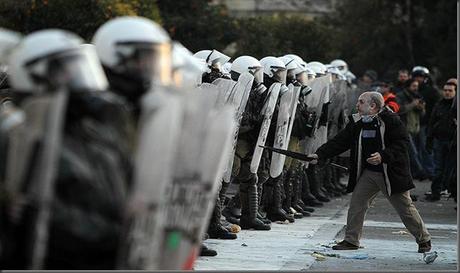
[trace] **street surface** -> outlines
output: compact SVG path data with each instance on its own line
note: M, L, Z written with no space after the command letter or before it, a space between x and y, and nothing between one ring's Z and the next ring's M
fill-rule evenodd
M195 270L274 270L319 271L369 271L450 270L457 271L458 258L457 245L457 213L453 199L447 200L447 196L442 197L441 201L432 203L424 201L425 193L429 188L431 183L427 181L422 182L416 181L416 189L411 192L419 197L415 204L425 222L432 237L432 250L438 253L437 259L432 264L426 264L423 259L423 254L417 253L418 246L413 238L404 227L396 213L387 200L380 193L368 212L364 226L363 236L361 241L362 249L351 251L335 251L330 248L335 242L343 239L343 235L349 201L351 194L334 199L321 208L317 208L310 218L296 219L296 223L288 224L272 223L272 231L239 231L237 240L221 240L209 239L204 242L207 246L217 251L218 255L214 257L199 257L195 265Z

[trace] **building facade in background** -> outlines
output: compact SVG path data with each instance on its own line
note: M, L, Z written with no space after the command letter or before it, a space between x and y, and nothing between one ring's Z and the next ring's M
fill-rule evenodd
M289 15L303 16L310 19L330 13L334 10L338 0L213 0L213 4L222 4L226 5L231 16L238 17L246 17L272 15L280 15L291 16Z

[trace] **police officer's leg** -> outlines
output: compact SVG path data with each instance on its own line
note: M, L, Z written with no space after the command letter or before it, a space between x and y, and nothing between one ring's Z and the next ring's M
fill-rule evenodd
M212 213L207 233L208 233L210 238L215 239L235 239L237 238L236 234L234 234L230 232L222 225L221 221L222 211L221 206L221 202L219 196L220 195L217 195L215 204L214 209Z
M329 202L330 200L321 190L321 185L320 180L321 178L317 166L312 164L308 166L307 171L308 180L310 184L310 188L311 192L315 197L318 200L322 202Z
M267 210L267 218L274 222L275 221L283 221L287 220L290 222L294 222L294 218L286 213L282 208L283 184L282 184L284 173L283 171L278 177L274 178L270 177L266 184L272 188L272 194L271 198L268 202L266 210Z
M270 224L271 222L267 217L266 219L266 214L264 206L264 201L267 195L264 191L265 187L265 183L267 182L270 177L268 171L265 167L259 167L259 169L257 173L258 181L257 179L258 200L258 207L259 205L258 216L259 220L260 220L266 224ZM265 166L266 162L266 158L262 155L260 166ZM272 193L268 194L271 195Z
M299 189L300 181L298 176L297 171L298 160L288 157L287 156L285 163L285 168L289 171L288 178L289 183L287 189L289 194L287 194L285 203L285 207L289 207L289 208L294 210L294 218L302 218L295 213L301 214L301 216L309 216L310 214L303 209L299 204L300 194ZM288 150L296 152L300 152L299 138L291 136L289 143Z
M246 160L242 162L240 173L238 177L240 181L240 188L241 212L240 225L242 229L270 230L270 225L264 223L257 218L258 206L258 202L257 179L257 174L250 173L250 160Z
M223 209L222 213L230 223L237 224L239 224L239 219L241 216L241 203L240 201L239 188L235 195L231 198L227 206ZM234 159L232 169L232 177L233 177L232 181L238 182L237 177L240 171L241 167L241 159L239 155L238 154L238 150L235 152ZM238 144L237 147L238 148Z
M302 188L302 200L305 205L313 207L319 207L323 206L323 203L318 200L311 192L311 188L309 179L308 174L308 168L305 167L303 163L299 166L298 173L300 180L301 178Z

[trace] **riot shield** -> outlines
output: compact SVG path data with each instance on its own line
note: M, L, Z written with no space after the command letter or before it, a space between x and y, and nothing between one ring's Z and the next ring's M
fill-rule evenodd
M301 142L301 146L302 150L305 154L309 154L313 153L320 137L326 132L324 126L321 126L324 128L318 128L319 121L319 117L321 116L322 107L325 102L329 101L329 85L332 80L331 75L327 75L322 77L316 78L309 83L309 85L312 89L312 92L306 97L304 102L307 106L308 111L315 113L317 118L314 123L316 130L313 136L308 136L303 140Z
M288 132L289 127L290 123L290 118L294 116L292 116L292 102L294 95L294 87L291 83L288 88L288 91L281 95L280 100L279 109L277 118L277 122L273 147L280 149L286 149L289 143ZM272 153L272 157L270 163L270 170L269 172L271 177L274 178L278 177L281 173L283 168L285 159L285 155L278 153Z
M215 104L216 108L222 108L227 102L228 96L227 91L229 91L222 86L218 86L214 84L208 83L202 83L198 88L198 90L203 92L207 94L209 96L213 96L215 101Z
M290 110L290 117L288 129L287 136L288 141L286 145L283 149L287 149L287 147L289 144L289 142L293 126L295 118L295 115L298 103L299 103L299 98L301 90L301 87L299 86L295 86L293 90L292 101L291 99Z
M263 106L262 113L264 117L259 134L255 149L254 150L253 156L251 161L250 168L251 173L257 173L262 155L264 149L259 146L264 146L266 141L272 117L278 98L281 87L281 83L275 83L271 85L268 91L269 93L267 96L268 98Z
M227 107L220 109L215 109L215 98L208 96L204 93L195 92L182 95L183 120L177 144L177 150L174 156L174 164L175 168L172 181L168 186L165 193L167 204L164 216L165 220L159 232L160 240L155 242L156 250L153 255L157 266L148 269L175 270L191 269L199 252L202 235L207 225L219 183L222 178L225 160L229 150L233 131L235 126L234 117L234 110Z
M347 86L347 82L344 80L336 80L332 85L330 89L330 99L331 103L328 110L329 121L328 124L328 139L332 138L344 127L345 119L347 111L346 109L347 105L346 101L347 99L347 92L346 94Z
M229 79L219 78L215 80L211 83L219 87L221 91L222 97L219 99L227 103L232 93L234 93L234 90L237 84L237 82Z
M142 99L141 115L138 127L138 135L134 173L134 184L126 207L123 237L118 258L118 268L123 269L150 269L155 267L154 252L161 236L159 232L164 220L165 202L164 193L168 184L171 184L172 179L174 155L176 151L182 117L181 101L178 97L170 94L162 88L156 87L154 92L147 93Z
M233 135L232 143L231 144L231 148L229 152L226 166L223 177L223 181L226 183L230 183L235 150L236 150L236 147L240 124L242 119L251 90L254 77L250 73L244 72L246 73L241 74L235 87L229 97L228 103L234 107L235 111L235 118L236 126Z
M54 187L57 173L59 154L61 148L68 97L68 91L63 90L27 98L22 105L25 116L24 122L12 129L10 133L6 166L5 184L8 195L23 195L34 208L32 224L30 228L31 233L26 235L30 244L27 265L27 269L42 269L47 251L47 244L51 213L51 207L54 196Z
M327 117L325 117L324 118L324 123L319 123L318 126L316 133L314 137L314 141L312 149L314 152L318 148L323 144L327 142L327 134L328 130L327 123ZM321 109L321 114L322 115L326 115L327 116L327 111L324 110L328 108L325 108L327 104L330 104L330 90L332 83L332 79L331 75L326 75L325 78L326 86L324 87L323 88L321 92L320 103L319 109ZM321 116L320 117L319 121L323 119L323 117Z

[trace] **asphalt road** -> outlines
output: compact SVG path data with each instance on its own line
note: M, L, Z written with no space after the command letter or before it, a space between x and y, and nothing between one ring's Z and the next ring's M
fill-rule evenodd
M358 250L350 251L334 251L329 247L342 239L350 195L334 199L323 207L316 210L311 217L300 219L291 224L284 224L272 223L272 231L240 231L236 240L217 240L209 239L204 242L207 246L217 251L218 255L214 257L200 257L195 264L195 270L280 270L313 271L420 271L457 270L458 261L457 216L456 205L452 199L448 200L446 196L437 202L424 202L424 193L429 190L430 182L422 182L416 181L416 189L411 192L419 197L415 204L425 222L432 237L432 252L436 251L438 255L437 259L431 264L426 264L423 259L423 254L417 253L417 245L414 239L403 226L398 216L387 200L380 194L367 214L361 243L363 247Z

